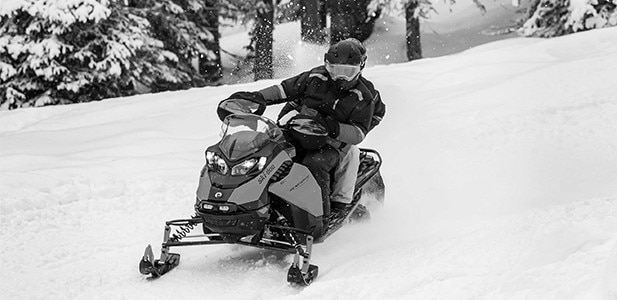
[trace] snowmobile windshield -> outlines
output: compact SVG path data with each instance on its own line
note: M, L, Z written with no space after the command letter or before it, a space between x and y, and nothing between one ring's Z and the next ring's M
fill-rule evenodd
M271 140L282 137L282 131L274 122L267 118L256 115L233 114L226 117L222 126L222 139L218 146L226 157L233 161L240 159L258 151Z

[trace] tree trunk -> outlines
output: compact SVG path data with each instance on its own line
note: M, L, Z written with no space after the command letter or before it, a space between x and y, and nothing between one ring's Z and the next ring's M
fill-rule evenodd
M272 0L259 0L257 3L257 21L254 33L255 43L255 57L254 68L255 80L268 79L273 78L273 28L274 10Z
M215 39L206 43L209 45L208 49L211 49L215 57L207 57L207 55L202 53L199 58L199 68L200 74L205 75L207 82L218 82L222 77L222 69L220 49L220 43L219 25L218 0L204 0L206 8L204 23L207 25L207 29L211 32Z
M417 0L412 0L407 3L405 8L406 18L406 37L407 53L407 57L409 61L422 58L421 42L420 37L420 24L419 17L415 15L415 11L419 4Z
M301 36L302 40L310 43L323 44L326 40L326 11L325 0L300 0L301 10Z
M372 0L328 0L328 7L331 17L331 38L330 43L333 44L347 38L355 38L361 41L366 40L372 33L375 24L375 20L379 17L379 11L374 15L368 15L367 7Z
M327 0L317 0L319 1L320 13L320 17L319 15L320 21L320 28L323 28L325 36L326 34L327 36Z

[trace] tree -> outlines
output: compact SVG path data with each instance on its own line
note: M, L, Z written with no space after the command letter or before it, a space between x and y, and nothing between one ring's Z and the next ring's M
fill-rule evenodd
M212 52L203 41L213 41L213 33L189 20L186 14L198 10L203 7L198 0L138 0L126 1L108 0L36 1L0 2L0 104L2 108L12 108L81 102L148 92L202 86L208 82L190 63L201 52L211 57Z
M134 38L143 35L143 28L138 20L129 20L114 10L114 4L100 1L76 2L60 5L53 1L22 1L10 5L6 2L0 2L0 98L2 107L11 109L20 107L70 102L81 94L88 94L94 98L107 96L129 94L130 84L122 70L130 64L128 59L142 44L142 38ZM127 26L136 26L135 30L128 35L114 27L112 21Z
M147 20L150 25L149 36L157 40L161 49L176 54L177 60L174 66L177 70L171 70L171 74L179 72L182 74L177 74L181 80L175 81L169 78L169 74L157 73L155 82L150 84L150 91L172 90L200 86L215 83L220 79L222 74L221 70L218 25L218 19L212 20L212 15L217 16L216 1L204 0L132 0L139 4L127 8L130 12ZM161 50L151 49L156 52Z
M420 34L420 23L418 9L420 3L416 0L412 0L407 3L405 7L406 23L406 36L407 54L407 58L409 61L422 58L422 52Z
M255 80L268 79L273 78L273 48L274 11L272 0L258 0L256 4L257 19L254 30L255 48L255 57L254 68Z
M327 35L326 28L327 13L325 0L300 0L301 10L301 36L302 40L311 43L322 44L326 42Z
M549 37L558 36L591 29L617 26L617 0L592 0L580 1L558 0L536 0L531 2L527 9L529 12L525 22L518 31L522 35L526 36Z
M274 76L272 52L274 23L275 19L274 4L274 0L220 0L221 4L221 17L239 23L253 26L249 32L250 42L245 48L249 51L245 59L239 61L243 64L252 62L254 75L254 80L269 79ZM278 17L284 19L297 17L297 5L291 5L290 10L278 15Z
M331 15L330 43L333 44L347 38L355 38L361 41L365 40L369 37L373 30L375 23L381 12L380 7L375 10L369 11L368 7L372 0L327 0L327 8Z
M220 48L219 19L219 12L218 0L204 0L204 5L203 9L188 17L201 27L206 29L213 34L212 39L201 40L211 51L212 56L210 56L206 53L200 53L199 60L199 70L201 75L205 76L207 81L212 82L219 81L222 77L222 68Z
M369 5L369 11L378 11L385 14L394 15L404 14L406 21L406 35L407 57L409 61L422 58L420 23L420 18L428 18L429 12L434 10L430 0L373 0ZM476 5L481 6L481 4L475 0Z

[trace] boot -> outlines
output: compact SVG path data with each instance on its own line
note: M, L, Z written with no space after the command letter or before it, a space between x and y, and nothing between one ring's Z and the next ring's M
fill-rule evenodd
M340 215L344 214L349 207L351 207L351 204L344 203L340 202L332 201L331 204L331 215Z

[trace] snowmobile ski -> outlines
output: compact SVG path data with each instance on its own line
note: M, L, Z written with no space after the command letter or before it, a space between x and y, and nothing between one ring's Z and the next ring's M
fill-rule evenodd
M312 250L313 240L312 236L308 235L306 243L306 251L297 251L294 257L294 261L290 267L288 271L287 278L288 283L294 286L302 287L310 285L317 276L318 274L318 266L310 264L310 259ZM302 264L300 264L300 257L302 257Z
M140 273L147 275L151 275L150 279L151 278L157 278L167 273L176 267L179 263L180 259L180 255L175 253L167 253L167 254L163 261L157 259L155 260L151 245L148 245L145 250L144 256L140 262L139 267Z

